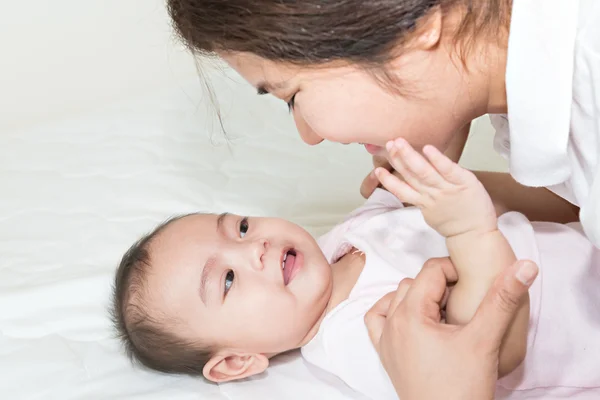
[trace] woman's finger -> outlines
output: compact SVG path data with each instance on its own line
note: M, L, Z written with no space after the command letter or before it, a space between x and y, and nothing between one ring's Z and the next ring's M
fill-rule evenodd
M384 296L372 306L370 310L364 315L364 321L368 331L369 336L376 350L379 352L379 343L391 304L397 292L390 292Z
M384 168L388 170L388 171L392 171L394 169L393 168L389 162L386 157L378 156L373 156L372 160L374 169L377 168Z
M377 350L378 348L380 338L388 316L393 315L397 308L404 298L413 281L411 278L406 278L400 282L396 291L387 294L374 304L371 308L365 315L364 319L370 338Z
M526 298L529 288L537 276L539 269L533 261L518 261L510 267L505 269L497 278L483 300L471 321L467 326L475 336L474 339L480 339L495 346L499 346L517 311L521 304L522 300Z
M440 258L428 260L413 282L404 299L409 309L424 313L423 317L439 322L440 318L440 309L445 298L448 284L457 281L458 276L452 262L447 258Z
M360 188L360 193L363 198L368 199L375 190L380 184L380 183L373 170L364 178Z
M396 310L398 306L404 299L414 280L410 278L405 278L400 282L393 298L390 304L389 303L389 308L388 315L393 314Z

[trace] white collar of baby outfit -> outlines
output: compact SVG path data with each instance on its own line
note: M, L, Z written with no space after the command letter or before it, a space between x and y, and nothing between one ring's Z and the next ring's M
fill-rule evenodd
M571 112L574 53L578 16L578 0L513 0L506 75L508 114L510 130L510 171L517 181L529 186L548 186L564 182L571 175L567 155Z

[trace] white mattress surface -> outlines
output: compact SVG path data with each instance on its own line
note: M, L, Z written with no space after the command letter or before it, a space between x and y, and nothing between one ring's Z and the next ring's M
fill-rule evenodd
M300 142L285 104L269 97L259 97L235 75L210 75L219 99L228 139L219 128L215 110L198 80L145 98L122 102L90 114L23 131L0 132L0 399L23 400L170 399L235 400L304 399L363 400L335 378L305 364L296 352L275 360L267 373L245 381L217 386L195 378L167 376L132 367L120 350L107 314L114 272L124 251L139 237L170 216L194 211L231 212L248 215L269 215L287 218L307 228L314 236L325 232L348 212L362 203L358 190L361 180L370 168L370 158L360 146L325 143L311 148ZM490 133L479 135L475 153L481 158L491 158ZM532 392L512 394L511 398L554 398L544 388ZM466 165L498 169L494 163L482 166L467 154Z
M0 327L0 391L3 399L174 399L231 400L327 398L332 400L357 399L343 384L306 366L296 353L277 359L267 374L241 383L215 386L198 379L162 375L132 367L122 354L107 315L113 274L122 254L139 236L172 215L194 211L229 212L254 215L272 215L291 219L315 234L323 233L362 201L358 192L359 183L370 167L370 157L358 146L342 146L328 143L311 148L300 142L284 104L268 98L258 99L250 87L241 86L236 77L214 79L229 140L225 140L201 85L196 81L172 90L117 104L87 115L25 131L3 133L0 137Z

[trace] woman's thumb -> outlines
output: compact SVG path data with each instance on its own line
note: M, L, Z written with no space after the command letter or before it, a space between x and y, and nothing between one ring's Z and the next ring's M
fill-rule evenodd
M370 338L377 351L379 351L379 343L386 321L390 305L396 294L395 292L388 293L375 303L369 311L365 314L364 319L368 332Z
M518 309L527 295L529 288L537 276L538 272L538 267L534 262L526 260L522 260L505 269L497 278L480 305L475 315L468 326L473 329L474 334L481 339L499 346Z

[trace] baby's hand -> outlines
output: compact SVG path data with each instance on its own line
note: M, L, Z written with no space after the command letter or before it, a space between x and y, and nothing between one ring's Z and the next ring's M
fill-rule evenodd
M403 202L412 204L420 208L427 223L439 233L447 238L469 232L485 233L497 229L497 219L494 207L488 193L473 173L457 165L432 146L424 146L423 152L427 159L417 152L403 139L397 139L392 142L388 142L387 146L391 164L403 177L405 181L400 180L381 167L375 172L383 186Z

